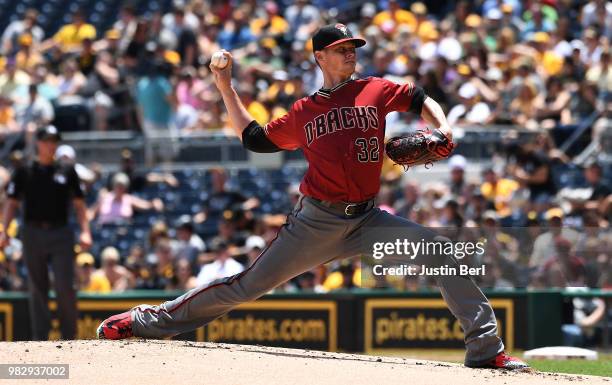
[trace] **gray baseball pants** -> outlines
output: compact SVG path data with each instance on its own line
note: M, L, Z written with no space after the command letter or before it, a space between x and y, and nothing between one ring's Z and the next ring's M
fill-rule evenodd
M375 208L357 217L348 217L307 197L302 197L275 238L248 269L239 274L198 287L173 300L157 306L141 305L132 310L133 332L135 336L151 338L165 338L196 329L225 314L242 303L255 300L277 286L312 268L336 259L372 254L371 246L362 241L368 229L393 228L404 228L413 237L420 232L424 240L432 240L437 235L420 225ZM475 364L491 359L505 347L497 334L497 325L493 311L486 297L468 276L438 276L436 281L452 314L459 320L464 331L467 352L466 363ZM447 257L433 258L417 258L409 263L431 265L457 264L456 259Z
M48 306L49 294L49 262L53 271L58 315L62 339L74 339L76 335L78 315L76 289L74 283L75 273L74 262L74 236L72 231L68 226L57 228L45 229L26 224L23 229L22 238L24 250L24 257L28 272L29 307L33 340L47 340L50 327L50 312Z

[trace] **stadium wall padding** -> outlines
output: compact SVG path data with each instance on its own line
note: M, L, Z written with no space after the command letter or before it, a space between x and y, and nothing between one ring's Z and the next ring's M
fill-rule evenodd
M241 305L224 316L192 332L176 336L175 339L261 345L318 350L375 353L416 349L460 349L464 347L463 335L459 324L447 308L440 294L434 291L403 293L380 290L359 290L319 294L269 294L254 302ZM499 330L508 350L525 349L562 344L561 327L565 293L554 290L540 290L536 291L517 290L484 292L492 303L499 325ZM94 339L97 325L107 317L142 303L157 304L176 297L181 292L147 291L131 291L126 293L101 295L79 293L78 339ZM27 293L0 293L0 341L21 341L30 339L30 318ZM55 315L56 304L52 293L49 304L52 314L52 328L48 338L60 339L59 322ZM594 291L590 294L612 299L612 292Z

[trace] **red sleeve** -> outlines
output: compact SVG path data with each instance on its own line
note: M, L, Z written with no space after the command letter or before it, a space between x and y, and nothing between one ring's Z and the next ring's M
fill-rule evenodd
M264 131L268 139L278 147L285 150L295 150L299 148L301 144L297 128L296 120L295 103L288 113L270 122L264 126Z
M405 112L410 110L412 103L416 87L411 81L401 85L385 79L380 79L382 83L382 92L384 112L386 114L393 111Z

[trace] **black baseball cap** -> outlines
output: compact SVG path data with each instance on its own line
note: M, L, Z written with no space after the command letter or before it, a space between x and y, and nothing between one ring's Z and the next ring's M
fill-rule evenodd
M355 47L361 47L365 45L366 41L360 38L354 38L349 29L343 24L338 23L336 24L331 24L320 28L314 35L312 39L313 47L313 51L320 51L326 48L349 41L354 42Z
M47 140L51 139L57 141L61 141L61 135L59 131L55 126L51 125L44 125L46 126L42 126L37 129L36 136L37 140Z

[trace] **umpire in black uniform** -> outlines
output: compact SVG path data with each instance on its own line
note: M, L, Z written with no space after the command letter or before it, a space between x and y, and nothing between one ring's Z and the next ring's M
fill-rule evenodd
M25 261L28 270L29 304L33 340L47 340L50 327L50 313L48 307L48 296L49 286L48 263L50 262L54 275L57 309L63 339L74 339L76 335L77 310L74 263L74 235L68 224L69 207L73 204L80 228L80 245L84 249L91 247L91 235L86 215L86 207L83 199L84 193L79 181L77 174L72 166L64 166L55 161L55 152L61 137L57 129L51 124L38 128L36 135L37 158L32 162L14 170L7 191L8 198L3 219L6 228L14 217L21 201L23 204L23 226L21 230ZM9 241L7 235L3 232L0 236L0 247L5 247Z

